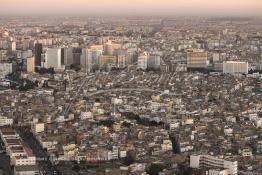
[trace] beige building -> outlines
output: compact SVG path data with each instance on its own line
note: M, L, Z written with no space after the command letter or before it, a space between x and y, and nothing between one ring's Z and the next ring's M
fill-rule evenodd
M190 68L206 68L208 64L208 53L201 50L189 50L187 54L187 67Z
M27 58L26 60L26 64L27 70L26 68L27 72L31 73L35 71L35 57L29 57L31 58Z
M232 61L225 61L227 62L223 62L223 73L230 73L228 74L241 73L248 74L248 62Z
M92 50L102 50L103 52L103 45L91 45L90 48Z
M116 56L101 55L101 57L100 55L98 59L99 61L99 68L102 69L100 68L105 68L109 65L115 65L116 63Z

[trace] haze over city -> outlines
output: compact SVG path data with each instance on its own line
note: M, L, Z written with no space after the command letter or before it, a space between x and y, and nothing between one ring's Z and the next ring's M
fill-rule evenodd
M158 15L217 15L222 16L226 15L235 16L258 16L262 15L262 0L215 0L217 1L209 0L131 0L95 0L97 1L89 0L73 0L75 1L56 0L1 0L0 14L11 15L42 14L41 15L55 14L82 15L86 14L119 15L149 15L153 14Z
M0 175L262 175L262 0L0 0Z

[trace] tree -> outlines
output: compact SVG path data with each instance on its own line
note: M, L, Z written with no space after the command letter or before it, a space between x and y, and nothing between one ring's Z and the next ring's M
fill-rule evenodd
M192 168L186 166L182 164L178 164L178 169L180 171L176 174L181 175L192 175L193 173L193 172Z
M132 150L130 151L129 152L128 150L127 155L124 160L124 164L127 166L128 166L134 163L136 158L136 155L134 151Z
M150 175L158 175L158 173L162 171L162 170L166 168L165 165L161 164L153 164L155 163L151 164L146 172Z

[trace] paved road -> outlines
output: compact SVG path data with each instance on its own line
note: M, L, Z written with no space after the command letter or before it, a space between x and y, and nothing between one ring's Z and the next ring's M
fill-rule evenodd
M57 175L59 174L55 166L53 166L49 159L49 157L46 151L42 149L41 145L40 144L35 138L30 129L26 127L21 127L16 129L22 139L30 146L33 152L37 159L37 161L40 171L41 174L46 175Z
M0 154L0 169L2 169L4 173L4 175L13 175L13 167L10 166L10 159L8 155L4 154Z
M8 155L5 154L7 153L1 153L0 156L0 169L3 170L4 174L5 175L13 175L13 167L10 166L10 159ZM6 149L1 146L4 145L2 140L1 139L0 137L0 150L4 150Z

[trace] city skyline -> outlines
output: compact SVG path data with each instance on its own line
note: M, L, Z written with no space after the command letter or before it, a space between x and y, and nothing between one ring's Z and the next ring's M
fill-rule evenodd
M153 14L158 15L195 15L228 16L262 16L262 1L258 0L233 0L229 1L223 0L218 1L198 0L190 0L185 2L181 0L164 0L160 1L144 0L123 1L115 0L99 0L95 1L85 0L80 0L70 1L58 0L54 1L48 0L43 1L27 0L22 1L16 0L2 0L0 10L0 15L33 15L31 14L40 15L66 14L71 15L88 15L92 14L97 15L149 15Z

